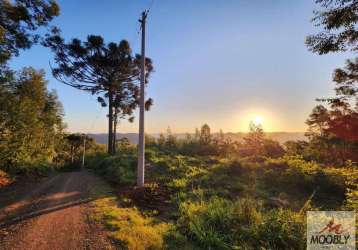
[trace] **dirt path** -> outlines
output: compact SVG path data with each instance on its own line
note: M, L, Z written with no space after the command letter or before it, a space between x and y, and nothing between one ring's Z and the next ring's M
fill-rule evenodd
M97 249L115 249L108 240L107 236L101 225L91 222L88 217L89 211L90 201L99 197L94 197L91 191L93 188L100 187L104 184L101 180L86 171L79 172L62 173L44 180L37 184L28 184L26 188L23 187L17 191L9 189L0 194L0 249L48 250Z

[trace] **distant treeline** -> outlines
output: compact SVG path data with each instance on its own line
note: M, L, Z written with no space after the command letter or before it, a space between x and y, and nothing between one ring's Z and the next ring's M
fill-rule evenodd
M271 139L277 141L281 144L283 144L288 141L292 141L301 140L305 141L307 139L304 132L265 132L266 136ZM91 133L87 135L98 143L101 144L107 144L108 140L108 135L105 133ZM228 132L224 134L225 139L229 139L233 141L242 141L248 133L242 132L232 133L234 132ZM137 144L138 140L138 133L117 133L117 139L126 138L133 144ZM182 139L188 135L193 135L196 133L173 133L178 139ZM159 138L160 133L154 133L149 135L155 138ZM213 132L212 135L214 138L219 136L221 134Z

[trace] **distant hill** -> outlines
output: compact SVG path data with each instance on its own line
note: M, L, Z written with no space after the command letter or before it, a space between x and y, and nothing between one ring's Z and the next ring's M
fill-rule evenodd
M306 138L304 134L304 132L265 132L266 136L271 139L277 141L282 144L286 142L287 141L294 140L306 140ZM239 132L237 133L225 133L225 137L232 139L234 141L240 141L245 137L247 133Z
M277 141L281 143L282 144L290 140L306 140L306 137L304 136L304 132L267 132L266 135L267 137ZM106 133L100 133L98 134L88 134L88 136L95 139L97 143L103 144L107 144L108 136ZM136 133L118 133L117 136L118 139L125 137L129 139L131 143L136 144L137 144L138 140L138 134ZM234 141L241 141L246 134L246 133L241 132L235 133L230 133L232 132L228 133L225 133L225 138L229 138ZM187 134L183 133L179 133L175 134L178 138L183 138ZM157 137L160 135L158 134L151 134L152 136ZM214 132L213 136L217 136L219 134L215 133Z
M100 144L107 144L108 140L108 134L106 133L99 133L97 134L88 134L88 136L94 139L95 139L96 142ZM138 143L138 134L136 133L117 133L117 139L119 139L125 137L129 139L131 143L136 144Z

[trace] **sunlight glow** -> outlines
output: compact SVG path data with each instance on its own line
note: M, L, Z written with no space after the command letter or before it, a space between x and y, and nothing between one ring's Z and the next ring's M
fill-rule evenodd
M263 124L263 118L260 116L256 115L256 117L255 115L252 121L254 125L258 126L262 126Z
M246 132L250 131L249 130L250 124L252 123L257 126L261 126L265 132L281 131L281 127L280 127L282 123L279 117L278 117L272 112L264 108L256 107L254 107L249 109L244 110L240 110L237 114L237 131Z

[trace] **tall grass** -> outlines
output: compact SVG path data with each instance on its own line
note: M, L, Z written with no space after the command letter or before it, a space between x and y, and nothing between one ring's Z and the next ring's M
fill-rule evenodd
M164 233L148 222L149 228L158 236L147 236L148 238L163 237L157 243L164 248L171 249L236 249L305 249L305 216L304 212L308 209L351 209L356 206L357 188L354 177L358 171L352 168L338 168L322 166L314 162L308 162L299 157L284 157L276 159L264 158L259 162L249 159L223 158L219 157L182 155L174 152L164 152L155 148L149 148L146 153L150 167L147 172L147 177L157 185L163 185L171 191L170 205L177 208L168 218L172 223ZM127 152L119 155L107 157L100 154L94 155L90 161L90 167L110 180L122 184L133 184L135 179L136 155L132 152ZM146 235L146 230L142 231L134 224L113 223L113 227L120 232L117 237L132 237L132 232L121 230L125 228L131 228L142 235ZM276 205L272 207L269 202L271 198L276 196L287 198L287 206ZM140 211L131 209L117 211L115 217L131 221L135 216L129 219L121 213L136 213ZM123 241L131 242L130 238Z

